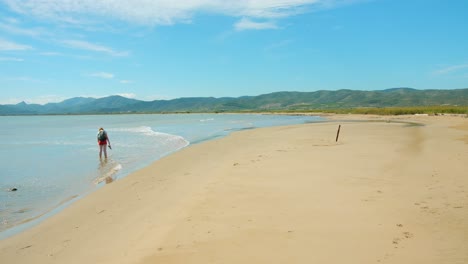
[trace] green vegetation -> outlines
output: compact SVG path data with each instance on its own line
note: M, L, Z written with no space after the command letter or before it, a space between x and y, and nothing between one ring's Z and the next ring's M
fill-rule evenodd
M291 113L304 112L346 113L390 115L415 114L468 114L468 89L438 90L419 90L407 88L397 88L379 91L368 91L346 90L306 92L278 92L256 96L245 96L236 98L228 97L221 98L203 97L181 98L170 100L143 101L116 96L111 96L97 99L93 98L72 98L59 103L51 103L43 105L21 103L14 105L0 105L0 115L48 115L81 114L126 114L149 113L212 113L235 112L287 112Z
M348 114L358 114L381 115L402 115L425 114L431 115L452 114L464 114L468 115L468 106L417 106L415 107L397 107L375 108L355 108L333 109L316 109L306 112L320 112L325 113ZM292 113L297 111L287 111Z

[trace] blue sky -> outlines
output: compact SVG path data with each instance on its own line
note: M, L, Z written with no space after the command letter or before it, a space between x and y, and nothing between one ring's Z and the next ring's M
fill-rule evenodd
M143 100L168 99L183 97L233 97L264 94L279 91L309 91L347 89L362 90L378 90L396 87L410 87L418 89L449 89L468 88L468 1L464 0L243 0L152 0L48 0L0 0L0 104L57 102L75 96L100 97L117 94Z

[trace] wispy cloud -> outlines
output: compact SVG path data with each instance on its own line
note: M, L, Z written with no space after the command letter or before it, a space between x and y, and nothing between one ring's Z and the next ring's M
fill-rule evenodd
M464 69L468 68L468 64L462 64L460 65L454 65L443 68L436 71L435 72L436 75L442 75L447 74Z
M16 51L31 50L32 48L31 46L20 44L13 42L12 42L5 40L0 39L0 51Z
M128 56L128 52L122 52L116 51L113 49L109 47L102 45L80 40L65 40L61 43L70 48L72 48L79 49L88 51L104 53L113 56Z
M19 22L19 20L13 17L3 17L1 20L9 24L18 24Z
M10 57L0 57L0 61L8 61L19 62L23 62L24 60L25 59Z
M129 80L120 80L120 83L125 84L129 84L134 82L130 80Z
M30 0L4 0L8 7L16 12L42 18L69 23L76 23L86 18L105 17L139 24L154 25L164 25L190 21L193 16L198 13L206 13L221 14L234 17L267 18L279 18L307 12L319 9L327 9L350 3L358 2L363 0L264 0L260 1L248 0L199 0L181 1L159 0L135 0L131 1L121 0L50 0L46 1Z
M108 79L112 79L114 78L114 74L105 72L96 72L98 73L94 73L90 74L90 76L99 78Z
M32 37L37 37L43 34L43 30L39 28L29 29L19 27L15 25L0 23L0 30L11 34L27 36Z
M278 29L278 27L275 23L270 21L266 22L255 22L248 18L243 18L235 24L234 27L237 31L248 30L259 30L274 29Z
M64 54L57 52L40 52L39 55L46 56L61 56Z

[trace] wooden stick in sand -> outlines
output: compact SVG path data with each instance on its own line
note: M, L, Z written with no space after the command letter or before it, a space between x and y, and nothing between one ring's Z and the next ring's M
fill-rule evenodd
M341 125L339 125L337 132L336 139L336 143L338 140L340 131Z

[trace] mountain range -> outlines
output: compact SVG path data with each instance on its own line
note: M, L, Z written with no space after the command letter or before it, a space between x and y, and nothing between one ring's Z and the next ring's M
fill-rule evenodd
M349 90L345 89L333 91L324 90L312 92L278 92L256 96L228 97L217 98L211 97L195 97L166 100L143 101L115 95L98 99L94 98L76 97L57 103L50 103L43 105L22 102L14 105L0 105L0 115L35 115L58 114L105 114L128 113L169 113L192 112L228 112L251 111L307 111L333 109L348 108L377 107L377 108L388 107L433 106L447 105L452 106L468 106L468 89L436 90L420 90L409 88L393 88L384 90L372 91Z

